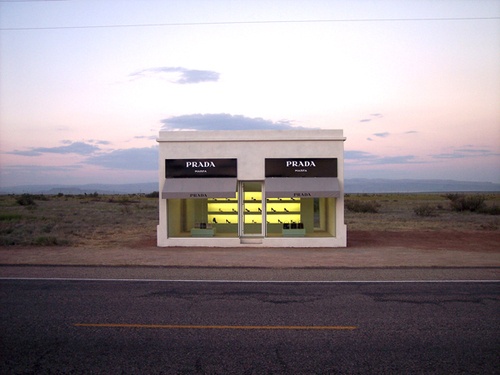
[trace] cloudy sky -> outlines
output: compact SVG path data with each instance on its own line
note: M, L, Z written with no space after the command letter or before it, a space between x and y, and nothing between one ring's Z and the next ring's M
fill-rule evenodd
M27 184L63 184L152 182L157 180L157 137L159 130L318 129L345 129L345 178L405 178L500 182L500 0L379 0L251 0L96 0L52 1L0 0L0 187Z

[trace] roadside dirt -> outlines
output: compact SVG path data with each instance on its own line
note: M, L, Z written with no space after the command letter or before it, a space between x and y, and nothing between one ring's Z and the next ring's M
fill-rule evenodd
M500 252L500 232L476 231L465 232L445 231L348 231L348 247L356 248L365 247L369 248L392 247L402 247L410 249L437 250L476 251L485 252Z
M69 246L0 246L0 265L126 266L210 267L267 267L290 268L327 267L353 267L357 268L372 267L500 267L500 233L494 232L398 231L348 231L348 248L261 248L257 247L235 248L160 248L156 246L156 237L151 234L126 238L119 242Z
M348 231L348 248L389 248L394 247L411 249L430 250L446 250L469 251L492 252L500 252L500 232L478 231L463 232L453 231ZM156 247L156 237L150 236L144 236L144 237L131 242L126 247L136 249Z

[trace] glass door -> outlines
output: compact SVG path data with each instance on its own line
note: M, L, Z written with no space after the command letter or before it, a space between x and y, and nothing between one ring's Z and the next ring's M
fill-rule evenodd
M263 232L263 218L262 195L262 182L255 181L249 182L240 182L240 211L240 236L262 236Z

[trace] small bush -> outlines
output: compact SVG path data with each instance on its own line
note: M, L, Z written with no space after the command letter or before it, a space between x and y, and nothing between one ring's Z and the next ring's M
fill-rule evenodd
M14 239L5 237L0 237L0 246L9 246L16 245L19 243Z
M369 201L365 202L354 200L346 200L345 205L346 209L347 209L353 212L364 213L378 213L378 210L380 206L380 204L374 201Z
M448 199L453 202L465 196L463 194L455 193L449 193L444 196L444 197Z
M46 246L61 245L61 244L56 237L52 236L39 236L33 240L33 245L42 246Z
M484 206L480 209L478 211L479 213L493 215L500 215L500 207L496 205L494 205L490 207Z
M484 204L486 197L482 195L473 195L453 194L449 194L445 196L451 200L451 206L452 210L460 212L465 211L477 212L484 208Z
M44 201L48 201L50 200L49 197L43 194L37 194L33 195L33 197L34 200Z
M159 192L157 191L155 191L148 194L145 194L145 197L148 198L159 198Z
M118 198L113 196L108 199L108 202L111 203L116 203L120 204L125 205L136 203L140 203L139 202L138 200L133 200L130 195L123 195Z
M20 220L22 217L23 216L19 214L9 213L3 213L1 214L0 215L0 221L9 221Z
M17 205L18 204L22 206L35 206L36 204L34 198L35 197L30 194L22 194L22 195L16 198Z
M157 205L141 204L139 205L138 205L135 207L139 210L158 209Z
M52 230L54 226L54 224L47 224L40 229L45 233L50 233Z
M426 217L432 217L437 216L436 211L436 209L432 206L428 204L424 204L414 208L414 211L417 216Z

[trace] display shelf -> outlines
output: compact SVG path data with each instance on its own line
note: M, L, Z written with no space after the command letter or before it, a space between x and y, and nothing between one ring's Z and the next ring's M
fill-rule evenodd
M287 224L296 223L300 222L300 215L294 216L295 217L290 217L290 215L285 216L287 217L269 217L268 215L267 220L268 224L280 224L278 225Z
M225 224L238 223L238 214L236 213L209 213L208 216L208 222L212 224Z
M207 200L207 221L213 225L229 225L238 223L238 203L237 199L231 198L212 198Z
M253 232L252 228L255 224L255 231L260 232L260 227L262 224L262 193L259 191L248 191L244 193L243 210L243 221L245 225L245 231Z
M300 198L272 198L267 200L266 208L267 224L286 224L297 223L301 221L301 207ZM212 198L207 200L207 222L211 224L223 225L234 224L238 224L239 212L238 214L239 205L237 199L221 198ZM260 192L245 192L243 204L243 222L246 224L261 224L263 219L263 207L261 199L262 196Z
M268 198L266 208L267 220L268 224L274 224L297 223L301 221L301 207L300 198Z
M259 213L259 215L255 214L256 215L246 214L244 217L244 223L247 224L261 224L262 222L262 217Z

